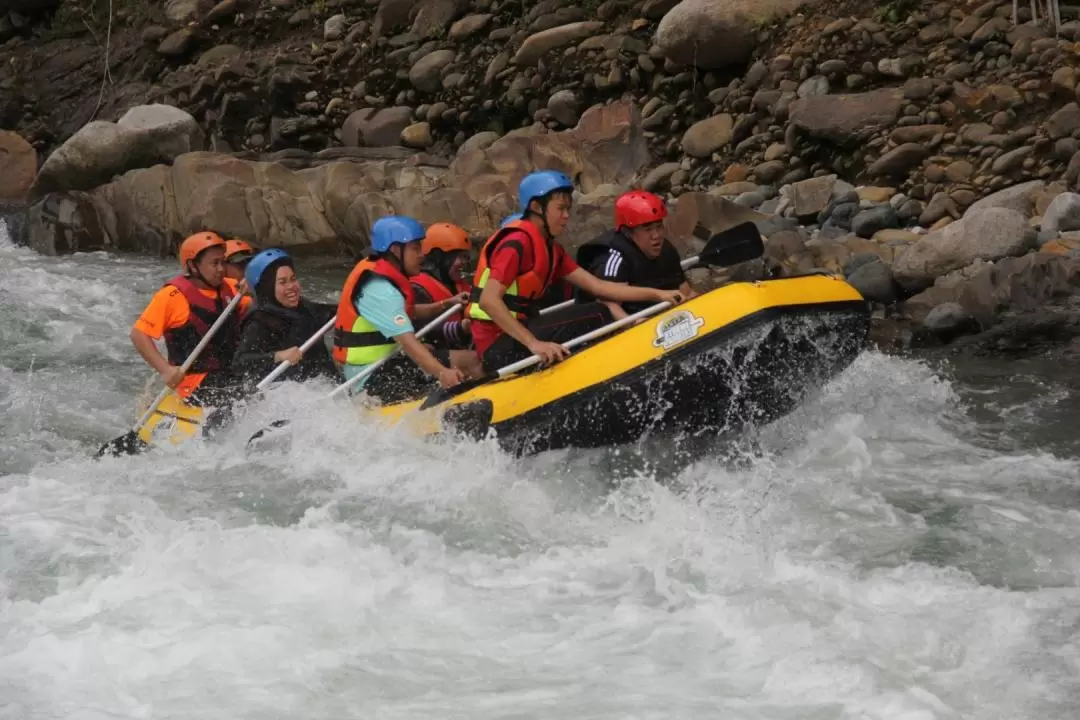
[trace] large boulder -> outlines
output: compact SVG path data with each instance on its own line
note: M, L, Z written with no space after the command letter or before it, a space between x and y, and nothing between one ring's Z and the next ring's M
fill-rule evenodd
M655 42L668 59L679 64L707 69L717 69L746 62L755 48L757 31L762 24L786 15L809 0L682 0L664 15L657 28Z
M449 167L423 155L380 153L349 148L330 149L313 156L302 151L267 162L203 152L181 154L171 163L131 171L89 192L57 192L49 195L31 209L31 243L42 252L55 253L92 249L169 253L189 233L208 226L226 234L255 238L261 245L286 247L295 252L358 253L367 246L370 225L387 213L412 215L424 223L450 220L474 235L487 235L515 208L517 184L526 173L541 168L561 169L575 178L578 192L573 226L565 238L571 247L609 226L613 200L647 165L649 157L636 106L628 102L590 108L572 131L546 132L541 125L522 129L497 139L482 138L461 152Z
M899 254L892 269L898 284L910 290L918 290L931 286L938 277L967 266L978 260L994 260L1023 254L1035 244L1035 233L1024 216L1012 209L1000 207L990 207L975 211L969 210L962 219L928 235Z
M33 183L37 167L37 155L33 147L19 135L11 131L0 130L0 169L0 201L22 201Z
M31 198L39 198L48 193L66 190L88 190L107 182L116 176L133 169L150 167L159 163L169 163L182 154L203 149L205 137L192 115L172 106L156 104L131 108L118 122L93 121L82 128L51 154L42 166L29 193Z

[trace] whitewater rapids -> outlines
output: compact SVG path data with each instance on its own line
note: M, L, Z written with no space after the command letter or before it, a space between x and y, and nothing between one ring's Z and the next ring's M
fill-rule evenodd
M1080 714L1080 442L1074 436L1080 401L1076 371L1000 364L968 371L868 352L812 402L757 435L758 452L738 459L705 458L666 477L633 451L561 452L515 461L488 443L426 442L359 424L346 406L313 403L327 387L281 386L225 440L127 458L90 459L100 443L123 433L136 417L136 400L158 390L126 336L150 294L174 271L173 263L98 253L50 259L13 246L0 228L0 718L15 720L198 719L485 719L489 718L803 720L1075 720ZM285 411L299 421L291 448L246 456L244 432ZM320 275L314 293L326 299L344 271Z

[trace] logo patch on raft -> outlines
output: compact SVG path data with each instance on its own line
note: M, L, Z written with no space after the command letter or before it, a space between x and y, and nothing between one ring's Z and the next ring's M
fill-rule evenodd
M656 337L653 342L654 346L668 350L692 339L698 335L699 329L705 324L703 319L686 310L681 310L658 322L656 328Z

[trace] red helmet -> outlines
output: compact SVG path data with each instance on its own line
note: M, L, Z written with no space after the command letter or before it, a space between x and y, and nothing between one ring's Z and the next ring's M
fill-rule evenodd
M660 221L667 217L667 210L664 200L655 194L641 190L634 190L623 194L616 199L614 213L616 229L624 227L632 228Z

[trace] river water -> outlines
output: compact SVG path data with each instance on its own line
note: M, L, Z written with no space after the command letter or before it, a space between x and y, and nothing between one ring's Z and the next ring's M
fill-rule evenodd
M345 406L309 403L327 388L281 387L240 423L249 429L293 405L296 432L291 446L245 456L243 434L139 457L91 461L95 448L134 422L136 398L158 390L126 336L147 298L174 269L165 261L94 254L46 259L0 238L0 719L477 719L498 718L810 720L1063 719L1080 717L1080 439L1080 372L1046 363L952 365L867 352L814 401L757 434L758 451L738 460L707 457L662 478L633 450L553 453L516 461L486 443L426 442L360 424ZM329 298L341 273L320 272L313 294Z

